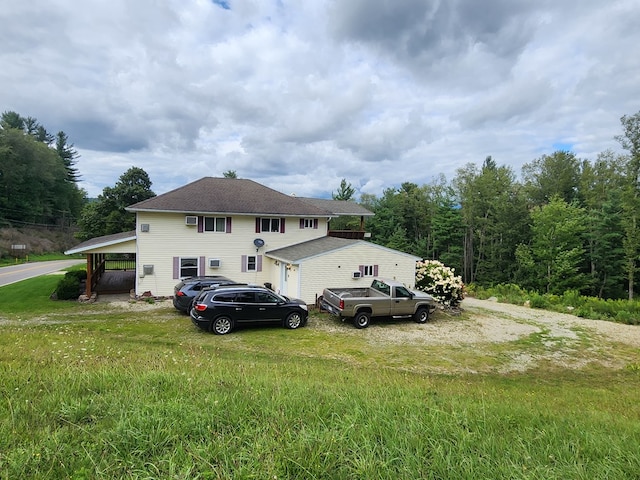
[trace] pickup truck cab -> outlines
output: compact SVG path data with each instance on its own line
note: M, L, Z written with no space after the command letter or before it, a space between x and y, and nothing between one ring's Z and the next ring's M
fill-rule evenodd
M352 319L355 328L367 328L372 317L411 317L418 323L425 323L428 319L430 313L435 310L437 303L433 297L423 292L410 290L401 283L393 280L374 278L370 286L361 288L325 288L320 302L321 308L342 319Z

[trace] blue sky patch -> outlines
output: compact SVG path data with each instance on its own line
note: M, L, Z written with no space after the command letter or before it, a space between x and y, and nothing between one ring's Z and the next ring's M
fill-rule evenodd
M569 143L559 142L557 142L552 145L554 151L561 151L572 152L573 146L573 144Z
M231 9L228 1L224 0L212 0L212 3L226 10L230 10Z

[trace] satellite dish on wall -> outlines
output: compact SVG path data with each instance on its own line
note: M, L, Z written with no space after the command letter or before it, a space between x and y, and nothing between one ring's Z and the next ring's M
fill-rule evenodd
M258 248L263 247L265 243L263 239L259 238L255 238L253 242L257 249Z

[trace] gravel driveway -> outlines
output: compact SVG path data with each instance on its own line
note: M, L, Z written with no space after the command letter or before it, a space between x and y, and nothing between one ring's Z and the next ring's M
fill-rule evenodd
M640 347L640 326L620 324L615 322L584 319L570 314L565 314L486 300L480 300L473 298L466 298L461 305L466 311L473 313L480 329L487 338L494 341L500 341L504 335L517 336L519 327L527 326L541 332L548 329L551 337L575 338L577 331L588 331L593 335L602 339L629 345L635 347Z
M468 297L462 303L463 315L453 315L441 310L437 311L426 324L418 325L409 320L376 320L366 330L359 330L346 323L332 322L319 322L312 327L361 338L376 346L401 345L408 349L416 348L423 352L421 362L431 366L423 369L442 372L479 372L496 371L502 373L527 370L544 364L564 368L581 368L589 364L602 366L608 369L624 368L631 365L640 368L640 327L605 321L590 320L571 315Z

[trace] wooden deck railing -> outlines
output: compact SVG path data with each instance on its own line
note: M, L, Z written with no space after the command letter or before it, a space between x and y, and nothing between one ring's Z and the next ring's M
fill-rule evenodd
M346 230L328 230L328 236L341 238L352 239L364 239L366 231Z
M104 270L135 270L136 266L135 265L135 259L106 259L104 262Z

